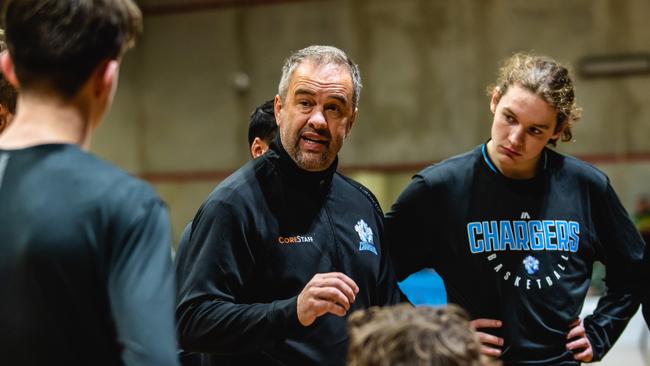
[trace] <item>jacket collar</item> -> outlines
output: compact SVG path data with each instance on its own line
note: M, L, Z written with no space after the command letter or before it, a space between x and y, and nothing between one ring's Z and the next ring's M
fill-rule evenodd
M278 164L281 172L288 177L291 182L294 182L300 186L309 189L316 189L320 191L329 187L338 165L338 157L336 157L333 163L325 170L317 172L308 171L300 168L286 151L282 145L280 139L280 135L279 133L270 145L270 150L276 153L278 157Z

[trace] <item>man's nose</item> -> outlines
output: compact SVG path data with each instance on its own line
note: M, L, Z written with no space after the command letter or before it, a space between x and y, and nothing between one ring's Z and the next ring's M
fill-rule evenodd
M314 109L309 118L308 123L311 127L317 130L326 128L327 124L323 111L321 108L314 108Z

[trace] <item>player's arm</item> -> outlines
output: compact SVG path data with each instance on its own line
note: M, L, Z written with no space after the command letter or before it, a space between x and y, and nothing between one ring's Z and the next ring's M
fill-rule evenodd
M627 324L638 308L639 304L638 291L641 286L642 274L642 268L641 259L646 246L614 191L608 183L602 196L596 198L592 204L594 208L595 228L601 243L602 260L606 266L606 293L599 299L598 304L592 315L586 317L583 323L586 336L593 350L593 360L598 361L606 354L620 336Z
M122 358L125 365L178 365L176 350L176 337L173 312L175 293L171 257L171 231L167 210L163 203L156 199L152 200L142 205L123 210L112 234L116 236L108 250L108 293L111 310L116 326L118 341L122 347Z
M385 240L381 239L381 253L379 275L376 286L378 297L378 303L372 305L380 306L396 304L406 300L405 296L403 296L398 286L391 258L390 258L387 245L385 245Z
M388 242L388 247L398 281L402 281L410 275L424 268L431 267L433 258L431 254L432 246L428 244L436 239L431 237L434 231L432 227L436 224L437 209L432 198L434 194L421 176L416 175L398 198L386 215L384 220L385 236Z

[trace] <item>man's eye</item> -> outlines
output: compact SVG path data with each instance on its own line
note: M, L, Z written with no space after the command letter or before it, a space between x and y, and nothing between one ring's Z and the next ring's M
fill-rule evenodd
M505 115L505 118L508 123L515 123L515 118L513 116L509 115Z

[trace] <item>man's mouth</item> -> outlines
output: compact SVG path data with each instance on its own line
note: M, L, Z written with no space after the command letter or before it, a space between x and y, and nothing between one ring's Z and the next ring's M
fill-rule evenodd
M329 144L329 140L320 136L320 135L313 133L306 133L302 135L301 134L301 138L307 142L320 144L326 146L330 145Z

